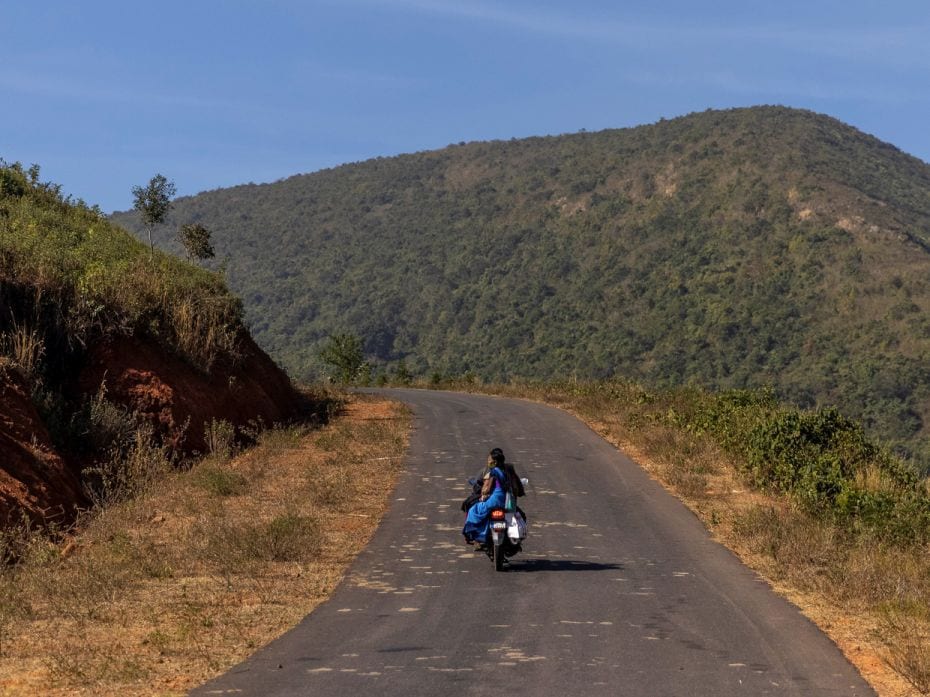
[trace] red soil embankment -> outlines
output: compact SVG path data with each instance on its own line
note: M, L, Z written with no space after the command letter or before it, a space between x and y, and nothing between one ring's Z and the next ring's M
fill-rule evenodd
M47 429L33 403L27 382L16 370L0 367L0 526L19 521L22 514L33 520L53 521L59 519L67 520L71 517L74 505L82 499L80 482L71 468L55 451Z
M180 453L206 452L205 425L215 419L227 421L238 427L260 424L267 426L289 419L298 409L298 397L285 373L244 333L237 361L222 357L205 373L179 357L165 351L156 343L132 336L107 337L88 349L85 360L70 389L76 399L97 394L103 383L107 400L127 407L154 425L158 435ZM31 400L29 384L13 369L0 368L0 526L17 521L22 512L35 521L70 520L77 507L85 503L79 479L81 464L56 452L46 427Z
M205 451L204 426L214 419L227 421L237 426L247 426L251 422L259 422L266 426L289 419L297 407L297 396L284 372L246 334L240 338L240 357L235 363L227 359L219 359L206 374L179 358L168 355L156 345L134 337L120 336L111 338L92 349L78 379L78 389L85 394L93 394L105 383L106 399L130 408L149 420L164 439L181 452Z

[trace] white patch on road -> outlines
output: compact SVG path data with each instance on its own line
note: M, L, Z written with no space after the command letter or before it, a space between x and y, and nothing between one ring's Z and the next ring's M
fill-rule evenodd
M586 524L582 524L566 521L538 521L533 523L534 527L556 527L560 526L575 529L586 528L590 527Z

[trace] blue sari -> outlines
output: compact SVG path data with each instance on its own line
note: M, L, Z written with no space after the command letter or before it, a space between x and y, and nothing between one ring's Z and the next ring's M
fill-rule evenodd
M490 475L494 481L494 487L487 501L480 501L472 506L468 511L465 524L462 531L467 540L475 540L482 543L486 541L490 523L490 513L493 508L504 508L506 497L506 492L503 484L506 480L506 475L499 467L495 467L490 470Z

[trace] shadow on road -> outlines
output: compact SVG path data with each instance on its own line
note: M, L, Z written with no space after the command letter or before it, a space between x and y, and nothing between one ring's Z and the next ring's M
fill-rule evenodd
M528 559L521 562L512 562L508 569L513 572L567 571L591 571L622 570L624 566L614 563L603 563L569 560Z

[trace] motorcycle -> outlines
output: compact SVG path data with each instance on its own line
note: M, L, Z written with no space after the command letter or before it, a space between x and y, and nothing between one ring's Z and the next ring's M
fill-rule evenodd
M493 563L496 571L503 571L507 559L522 551L522 542L527 536L527 526L523 512L517 507L515 498L509 491L506 495L504 507L491 509L488 534L486 540L481 547L487 554ZM475 478L468 481L476 491L480 493L480 484ZM520 478L525 487L528 483L528 479Z

